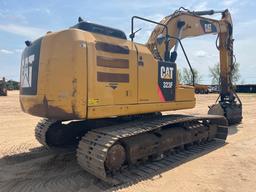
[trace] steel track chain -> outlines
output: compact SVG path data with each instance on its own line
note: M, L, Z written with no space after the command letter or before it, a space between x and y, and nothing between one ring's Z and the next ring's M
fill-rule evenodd
M52 125L57 122L56 120L44 119L43 119L39 121L35 128L35 137L39 143L48 148L50 148L50 147L47 142L46 139L46 134L50 127Z
M201 155L208 153L222 146L226 143L222 140L220 140L216 139L203 144L190 146L192 147L183 151L179 151L174 154L167 156L166 156L162 159L156 162L148 162L142 165L129 167L129 169L127 170L122 171L113 176L117 182L116 183L113 188L113 184L107 183L102 183L102 188L106 191L116 191L123 188L141 181L144 180L149 179L162 173L181 164Z
M161 117L155 118L149 122L148 118L147 120L134 121L118 125L111 126L107 127L98 128L90 131L83 137L79 143L77 150L77 160L81 167L90 173L94 175L104 181L111 184L116 185L120 184L120 180L114 175L110 175L106 172L104 163L106 159L107 153L111 146L115 143L120 139L155 130L164 126L169 125L180 123L188 123L196 121L211 121L215 124L220 125L227 125L226 119L222 116L213 115L199 116L177 115L167 115ZM120 173L118 177L124 177ZM127 169L124 173L128 174ZM151 168L147 169L153 169L150 163Z

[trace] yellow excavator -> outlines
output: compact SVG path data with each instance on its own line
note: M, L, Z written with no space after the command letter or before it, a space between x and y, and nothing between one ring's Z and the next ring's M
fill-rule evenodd
M81 167L102 180L114 183L116 174L133 166L142 165L147 162L153 162L166 156L173 150L218 139L225 140L227 136L227 129L226 125L240 122L242 118L242 103L234 91L231 81L231 73L233 69L233 30L231 16L228 10L220 11L191 11L181 8L158 22L136 16L131 18L131 41L127 39L125 33L120 30L88 22L79 17L77 24L67 29L57 32L49 32L44 36L32 42L26 41L26 47L22 53L20 85L20 103L23 111L32 115L45 118L37 124L35 131L35 137L43 145L49 148L64 147L77 144L77 160ZM177 66L175 62L178 55L177 51L179 47L183 53L193 74L192 68L181 41L181 39L198 36L207 34L217 34L216 44L220 54L220 93L215 105L210 106L208 115L198 116L170 114L165 116L160 112L194 108L196 102L193 85L179 85L177 78ZM134 24L136 20L152 23L156 25L146 44L140 44L133 41L138 30L134 32ZM204 15L222 14L220 20L211 19Z

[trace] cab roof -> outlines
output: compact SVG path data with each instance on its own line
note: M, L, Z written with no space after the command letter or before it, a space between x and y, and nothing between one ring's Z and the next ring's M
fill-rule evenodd
M127 40L127 38L124 32L120 30L104 26L92 23L86 22L87 21L82 21L71 27L72 28L74 28L90 32L96 33L113 37Z

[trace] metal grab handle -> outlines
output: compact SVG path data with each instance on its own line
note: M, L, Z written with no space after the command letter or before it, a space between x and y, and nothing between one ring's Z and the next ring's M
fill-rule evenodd
M189 66L190 70L192 74L192 81L194 87L195 84L194 79L195 77L193 69L188 58L184 48L182 44L180 39L176 37L172 36L170 36L168 37L174 39L178 41L182 49L184 55Z
M165 61L168 61L169 59L168 47L169 43L169 38L171 38L176 39L179 43L182 49L184 55L188 64L192 74L192 79L193 85L194 87L194 72L183 46L180 39L176 37L168 35L168 26L164 24L151 20L141 17L137 16L133 16L131 19L131 33L130 38L131 36L131 40L133 43L134 35L134 19L137 19L152 23L163 26L164 27L166 31L165 44L166 47L165 52Z
M167 61L169 59L168 46L168 26L164 24L148 19L141 17L137 16L133 16L131 19L131 35L130 35L132 43L135 35L134 34L134 19L137 19L152 23L163 26L165 28L166 32L165 50L165 60Z

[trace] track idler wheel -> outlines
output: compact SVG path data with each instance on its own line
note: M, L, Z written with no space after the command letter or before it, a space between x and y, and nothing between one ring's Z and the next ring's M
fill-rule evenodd
M120 144L118 143L116 144L115 144L108 150L105 163L105 167L110 171L115 171L120 169L124 163L126 158L126 155L124 147Z

